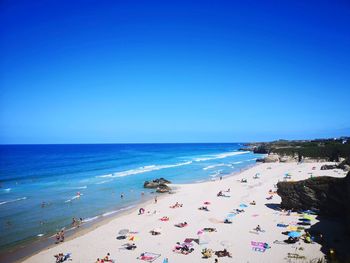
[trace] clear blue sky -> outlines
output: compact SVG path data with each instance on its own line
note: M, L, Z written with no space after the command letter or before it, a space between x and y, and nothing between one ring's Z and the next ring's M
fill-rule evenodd
M0 143L87 143L110 142L220 142L270 140L282 138L306 138L350 135L350 1L133 1L40 1L18 1L2 0L1 5L0 22L1 35L0 48Z

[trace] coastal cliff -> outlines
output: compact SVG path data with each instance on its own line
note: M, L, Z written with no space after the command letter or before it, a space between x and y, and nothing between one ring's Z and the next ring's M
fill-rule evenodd
M345 220L347 229L350 232L350 171L345 178L337 178L326 176L322 177L310 178L305 180L294 182L279 182L277 185L278 188L277 193L282 199L281 208L299 210L314 210L319 212L317 214L326 216L340 218Z

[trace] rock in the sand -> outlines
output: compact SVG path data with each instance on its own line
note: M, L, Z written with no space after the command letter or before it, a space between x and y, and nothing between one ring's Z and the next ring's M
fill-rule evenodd
M168 192L172 189L166 185L171 183L171 182L163 178L159 178L151 181L145 181L144 184L144 188L155 189L157 189L157 192Z
M167 193L171 191L171 188L165 184L159 184L156 191L158 193Z
M264 158L263 157L263 162L268 163L278 162L279 160L279 155L275 154L269 154L269 155Z
M336 165L322 165L321 168L321 170L325 170L336 169L339 167Z

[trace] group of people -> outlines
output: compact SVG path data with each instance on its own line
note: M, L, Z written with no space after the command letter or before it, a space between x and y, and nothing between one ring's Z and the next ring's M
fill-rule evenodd
M200 210L209 211L208 207L207 206L203 206L198 208Z
M172 206L169 207L172 208L179 208L183 206L184 205L177 202Z
M230 197L228 196L224 194L223 195L223 191L219 191L217 195L219 197ZM229 192L228 190L227 192Z
M177 227L182 228L188 225L187 222L182 222L174 225Z
M174 249L174 253L175 252L187 255L188 254L194 251L194 249L189 247L187 244L184 244L180 245L180 243L177 243L177 244Z
M56 242L55 242L56 244L60 242L64 242L65 235L64 230L60 230L62 231L56 233L55 238Z
M97 259L95 263L101 263L112 262L112 263L115 261L110 258L110 253L106 253L108 254L102 259L98 258Z
M70 259L70 253L69 253L65 255L63 253L59 253L59 254L53 256L56 258L56 263L60 263L66 261L69 257Z
M77 218L72 218L72 225L71 223L72 227L80 227L81 223L82 225L83 219L82 218L76 219Z

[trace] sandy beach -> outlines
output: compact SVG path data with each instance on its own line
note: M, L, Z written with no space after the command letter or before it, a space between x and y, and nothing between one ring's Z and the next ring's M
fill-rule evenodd
M275 209L282 199L276 194L269 195L269 190L276 191L275 185L279 181L283 181L285 174L289 173L293 181L310 178L311 173L314 177L327 175L337 177L345 177L345 173L341 170L320 170L322 163L267 163L257 165L236 175L218 180L194 184L176 185L177 189L176 193L165 195L156 202L151 202L139 206L133 212L121 215L94 229L82 235L40 252L22 261L27 263L48 262L55 262L54 255L60 253L71 253L71 262L93 263L98 258L104 258L109 251L114 262L147 262L137 259L144 251L160 255L152 262L162 262L166 258L171 262L214 262L215 255L209 259L202 259L201 249L208 248L215 251L226 249L232 254L232 258L226 257L219 257L217 262L285 262L288 253L297 253L309 259L324 257L318 243L307 244L302 241L294 244L283 244L275 241L283 241L288 237L281 233L296 225L300 216L296 213L289 214ZM195 239L189 246L195 250L191 254L185 255L173 252L177 242L183 243L185 239ZM117 239L119 230L128 229L127 238L122 240ZM125 250L125 243L133 243L138 247L133 250ZM264 249L254 249L261 246L257 242L267 243L270 248ZM173 225L187 221L187 226L180 228ZM154 229L161 231L161 235L153 235L149 232ZM203 228L215 228L216 232L205 232ZM183 207L171 208L177 201ZM202 206L208 206L209 211L198 210ZM233 223L227 224L222 222L228 217ZM259 224L263 232L253 231ZM139 210L142 206L145 210L144 214L139 215ZM224 197L217 197L218 191L223 191ZM169 217L168 221L160 221L163 216ZM318 222L313 215L311 224ZM277 224L290 225L287 227L278 227ZM240 179L247 179L247 183L242 183ZM251 201L256 201L256 205L250 205ZM236 209L245 211L238 213ZM257 173L259 178L253 178Z

